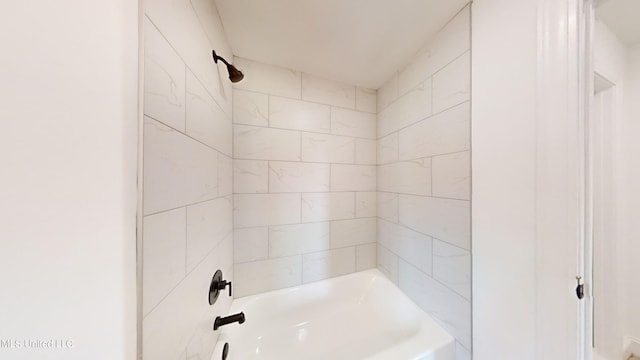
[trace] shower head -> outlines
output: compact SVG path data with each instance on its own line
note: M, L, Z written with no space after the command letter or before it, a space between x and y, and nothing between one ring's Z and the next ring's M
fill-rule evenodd
M244 74L234 66L226 61L225 59L221 57L216 54L215 50L212 50L212 54L213 58L216 63L220 60L227 66L227 69L229 74L229 78L231 82L235 83L240 81L244 78Z

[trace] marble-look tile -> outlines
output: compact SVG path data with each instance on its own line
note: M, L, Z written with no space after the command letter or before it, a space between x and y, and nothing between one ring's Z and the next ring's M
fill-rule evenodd
M433 242L432 238L428 236L399 225L380 219L378 223L377 231L378 235L377 242L398 256L402 259L412 264L426 274L431 275L433 262L432 258L433 250Z
M433 196L466 200L470 200L471 192L471 166L470 151L461 152L432 157L432 174L433 178L432 189Z
M187 251L186 255L187 267L187 271L191 271L211 250L219 245L225 238L231 234L233 226L233 219L232 221L233 210L231 197L229 196L193 205L188 206L186 216Z
M353 192L327 192L323 193L308 193L302 194L302 199L301 222L311 222L335 220L350 219L355 217L355 196Z
M269 105L269 99L268 95L259 93L235 89L233 91L233 123L236 124L252 125L259 126L268 127Z
M377 259L377 268L391 281L398 286L398 257L390 251L384 247L377 243L376 253Z
M376 207L377 193L375 192L356 192L356 218L372 217L376 217L377 215Z
M355 159L356 150L355 149L355 139L351 137L338 136L313 133L301 133L301 151L302 161L333 163L344 163L353 164Z
M214 100L191 71L187 71L186 120L186 133L190 136L202 142L227 155L232 157L232 120Z
M469 301L471 297L471 258L470 251L453 246L441 241L434 239L433 250L433 277L449 288L453 290Z
M176 51L187 66L197 76L224 111L230 118L232 111L232 87L227 77L226 69L222 63L216 64L212 62L211 49L211 43L201 24L199 16L194 9L192 2L188 0L156 0L145 3L144 11ZM215 50L220 55L230 60L233 56L231 50L223 34L215 40ZM217 14L212 14L210 19L218 19ZM220 23L216 28L220 29Z
M185 255L186 247L186 240L185 207L144 217L143 226L144 230L143 245L144 250L143 255L143 313L148 314L186 275Z
M265 227L259 227L239 229L235 229L233 234L234 246L234 263L240 263L267 259L269 254L268 227L264 226Z
M356 157L356 164L371 165L376 165L377 161L377 158L376 140L360 139L356 139L356 151L355 149Z
M415 160L392 163L378 166L377 182L379 191L428 196L431 194L431 158L424 158Z
M301 73L296 71L253 61L238 57L234 57L234 65L242 71L245 75L243 81L234 84L234 88L238 89L254 91L266 94L279 96L297 99L301 99Z
M198 349L198 344L193 342L194 336L202 336L205 332L211 334L211 326L217 314L227 314L232 298L224 296L219 298L215 305L210 306L201 289L208 289L212 275L219 267L227 280L234 280L234 292L236 285L235 279L227 276L233 273L231 259L227 254L231 254L232 250L231 235L217 249L213 251L176 287L165 297L161 303L143 318L142 349L146 359L177 359L186 349L194 354Z
M444 286L405 261L399 260L399 287L406 294L424 310L437 320L441 326L456 338L464 347L470 347L471 343L471 306L470 302Z
M402 70L399 75L399 91L402 94L408 91L418 83L432 75L462 54L470 49L470 12L468 6L457 15L437 34L433 40L429 42L428 46L420 51L411 64Z
M217 168L219 190L218 191L218 196L227 196L233 194L233 159L230 157L221 153L218 153L218 170Z
M331 112L331 133L337 135L350 136L371 139L376 139L376 114L348 109L332 107Z
M274 96L269 96L269 126L275 128L308 131L320 133L329 133L331 121L330 106L326 105Z
M287 257L237 264L234 265L234 290L236 298L273 290L299 285L302 283L302 258L299 254L295 256Z
M201 359L208 359L215 356L212 355L219 338L220 334L216 334L217 332L212 332L211 329L199 324L188 345L185 354L180 358L184 360ZM193 0L196 1L204 1L202 0Z
M377 91L374 89L369 89L358 87L356 89L356 110L368 112L373 113L377 113Z
M201 27L209 40L210 44L215 44L226 43L227 39L221 19L216 7L216 5L208 0L190 0L190 1L201 24ZM188 360L192 360L191 356Z
M352 273L356 271L356 247L347 247L349 248L335 249L303 255L302 263L303 271L303 283L307 283L347 274Z
M377 245L374 243L369 244L359 245L356 248L356 271L361 271L376 268L377 265L376 250Z
M252 160L245 160L233 159L234 169L233 177L234 193L267 193L269 184L268 181L268 161Z
M399 158L398 153L399 146L398 139L398 132L386 136L378 140L377 145L377 156L378 164L385 164L393 162L398 161Z
M466 102L442 113L438 114L400 131L399 136L399 156L401 160L406 160L470 150L470 103Z
M376 191L376 166L366 165L345 165L331 164L331 191Z
M302 99L308 101L354 109L356 104L356 91L355 86L323 79L315 76L302 73Z
M377 192L377 215L379 218L384 219L391 222L398 223L399 219L399 207L398 194L394 193Z
M187 353L188 359L207 359L211 357L217 341L217 336L211 332L211 313L218 314L227 314L232 301L231 296L220 296L214 305L208 306L209 302L201 296L196 299L191 299L192 303L186 304L192 306L198 305L197 309L200 317L193 327L194 332L190 342L187 346ZM230 235L220 247L216 248L215 263L205 265L205 271L202 271L204 279L199 280L201 287L206 280L206 271L216 272L210 268L211 264L222 270L225 279L233 281L233 265L231 257L228 254L225 259L221 259L224 252L231 253L233 244ZM212 273L208 273L210 282ZM194 298L193 294L189 297Z
M393 132L406 127L428 117L432 114L432 105L431 98L432 94L431 83L431 79L427 79L416 87L402 96L378 114L377 133L380 138Z
M284 130L241 125L235 125L233 135L234 159L276 160L289 161L300 161L300 133L297 131Z
M300 208L301 198L299 193L293 193L291 194L238 194L234 195L234 227L239 228L300 223Z
M303 254L330 249L330 222L321 222L319 223L299 224L291 225L271 226L269 230L269 258L275 258Z
M331 224L331 248L339 248L376 242L376 218L364 218L360 219L356 219L333 221Z
M273 193L284 192L318 192L329 191L330 187L330 164L290 162L269 161L269 191Z
M215 198L218 194L217 155L216 151L152 119L144 117L144 213L149 214Z
M470 350L466 349L460 342L456 342L456 360L470 360L472 359Z
M149 116L173 128L185 132L185 73L186 69L185 65L178 55L154 25L145 16L144 23L144 30L145 34L144 45L145 52L144 61L145 68L144 79L144 114Z
M412 229L465 249L470 249L471 234L470 207L470 201L437 198L407 195L399 195L399 217L400 223Z
M433 110L437 113L469 100L471 92L471 77L470 52L467 52L435 74L433 76Z
M377 112L378 114L388 107L392 103L399 97L399 78L396 72L382 87L378 89L377 94Z

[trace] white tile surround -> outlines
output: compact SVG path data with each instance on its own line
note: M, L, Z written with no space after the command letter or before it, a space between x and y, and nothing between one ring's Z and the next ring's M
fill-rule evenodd
M377 266L424 310L429 313L457 339L457 359L470 359L471 339L471 269L470 193L471 189L470 140L470 11L468 6L447 24L431 43L418 54L411 64L402 69L378 90L377 155L378 160L377 183Z
M223 295L213 307L209 305L206 296L211 278L216 269L222 269L227 280L233 280L233 218L232 179L234 170L232 157L232 89L223 72L216 69L210 55L213 42L219 54L228 57L230 53L215 9L197 1L182 0L172 1L158 0L145 3L144 32L144 90L143 167L144 171L142 262L143 294L142 351L144 359L210 359L219 334L210 330L216 315L226 315L232 299ZM247 164L246 171L260 172L259 165ZM252 189L253 183L249 182L245 186Z
M196 0L157 0L147 5L145 23L144 225L143 252L143 351L146 358L209 358L218 336L210 329L214 316L226 314L231 298L222 297L214 307L202 303L211 276L218 267L234 282L234 295L238 297L288 287L377 267L457 338L458 359L469 359L471 353L470 118L470 14L467 6L413 60L377 91L322 79L315 76L235 57L234 62L246 78L232 87L222 66L216 71L209 58L211 47L228 59L232 56L214 8Z
M376 266L376 115L376 92L289 70L236 58L235 62L246 75L245 80L235 85L234 100L234 213L236 296L242 296L328 278Z

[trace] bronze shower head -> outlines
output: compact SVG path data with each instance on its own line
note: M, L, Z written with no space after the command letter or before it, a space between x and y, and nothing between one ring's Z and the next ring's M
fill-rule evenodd
M234 66L226 61L225 59L221 57L216 54L215 50L212 50L212 54L213 58L216 63L220 60L227 66L227 69L229 74L229 78L231 82L235 83L240 81L244 78L244 74Z

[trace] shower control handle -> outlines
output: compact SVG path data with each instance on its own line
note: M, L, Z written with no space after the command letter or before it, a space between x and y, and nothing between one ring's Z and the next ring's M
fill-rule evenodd
M229 291L229 296L232 296L232 282L224 280L221 281L216 284L218 291L224 291L224 290L228 285Z
M208 295L209 304L212 305L216 302L219 295L222 290L223 292L228 285L229 291L229 296L232 296L232 282L230 281L223 280L222 270L217 270L214 275L211 281L209 290Z

